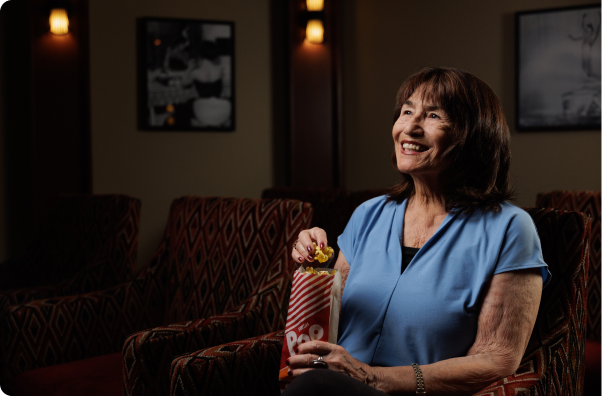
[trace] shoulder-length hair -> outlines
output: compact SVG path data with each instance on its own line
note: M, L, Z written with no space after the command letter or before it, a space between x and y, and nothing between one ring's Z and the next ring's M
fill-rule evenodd
M510 136L508 126L499 100L489 85L472 74L459 69L427 67L407 79L398 91L394 114L394 122L399 118L402 105L416 91L420 92L425 100L438 105L448 113L452 126L449 131L452 143L445 155L449 165L444 172L445 188L445 204L447 212L453 209L468 213L477 208L488 210L497 211L504 200L514 199L514 192L510 184ZM400 202L414 195L414 183L411 176L400 172L400 181L388 190L388 200ZM397 170L395 149L392 156L393 165Z

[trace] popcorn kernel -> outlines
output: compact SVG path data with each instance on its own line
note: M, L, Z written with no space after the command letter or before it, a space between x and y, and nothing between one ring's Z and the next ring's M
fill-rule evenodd
M321 263L327 262L334 252L334 251L331 247L327 246L322 249L321 249L317 246L315 242L313 242L314 248L315 248L315 252L314 257Z

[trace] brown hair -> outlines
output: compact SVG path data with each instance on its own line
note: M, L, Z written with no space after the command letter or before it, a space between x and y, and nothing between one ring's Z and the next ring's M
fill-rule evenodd
M403 103L416 91L422 91L425 99L437 104L446 111L453 126L450 130L452 141L451 146L444 155L449 161L450 165L445 171L446 188L445 199L446 210L456 209L467 213L477 208L497 211L504 200L514 199L514 192L510 184L510 136L508 126L499 100L489 85L474 75L459 69L427 67L407 79L398 91L394 114L394 122L399 118ZM400 172L400 181L388 190L388 201L400 202L414 195L414 183L411 176ZM395 150L391 161L397 170Z

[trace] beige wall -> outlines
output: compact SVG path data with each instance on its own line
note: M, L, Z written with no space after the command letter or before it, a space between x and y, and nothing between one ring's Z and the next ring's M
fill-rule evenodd
M93 188L95 193L124 193L143 199L139 262L146 262L160 239L171 200L184 194L259 197L261 190L273 184L269 28L269 0L221 0L217 2L190 0L91 0L90 5L91 77ZM342 3L345 23L344 82L345 178L347 187L354 189L388 186L397 179L389 163L391 115L396 90L404 78L424 65L442 65L465 68L488 81L501 98L512 126L514 122L514 43L513 19L515 11L574 5L581 1L558 0L454 1L346 0ZM235 22L237 131L230 133L184 133L140 132L136 126L136 59L135 20L144 16L226 20ZM561 188L576 189L600 189L600 133L596 131L519 133L512 131L514 160L513 173L519 195L517 205L533 205L536 192ZM0 169L0 259L5 258L6 195L1 182L7 169ZM4 106L0 102L0 121Z
M601 189L600 131L568 132L514 132L514 12L584 4L581 0L511 0L499 1L467 0L457 1L441 0L419 1L377 0L347 0L345 4L344 109L346 183L348 188L357 189L388 186L396 181L396 174L390 164L392 112L396 91L403 80L422 67L429 65L457 67L470 71L489 83L500 98L511 126L513 161L512 173L518 197L515 203L522 206L534 205L537 192L559 189Z
M142 199L142 209L139 254L139 264L147 261L161 238L171 200L184 195L252 197L259 197L263 189L272 185L271 146L269 4L269 0L231 0L209 1L187 0L91 0L90 5L90 26L93 186L94 193L124 193ZM136 125L136 17L165 17L232 21L235 25L235 55L236 131L232 133L168 132L138 132Z

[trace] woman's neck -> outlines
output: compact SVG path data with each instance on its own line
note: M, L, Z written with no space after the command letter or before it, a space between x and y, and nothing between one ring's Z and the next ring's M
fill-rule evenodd
M442 189L435 186L429 186L416 180L415 179L414 188L414 193L410 198L408 204L408 208L417 209L426 213L435 215L446 214L445 205L445 196Z

